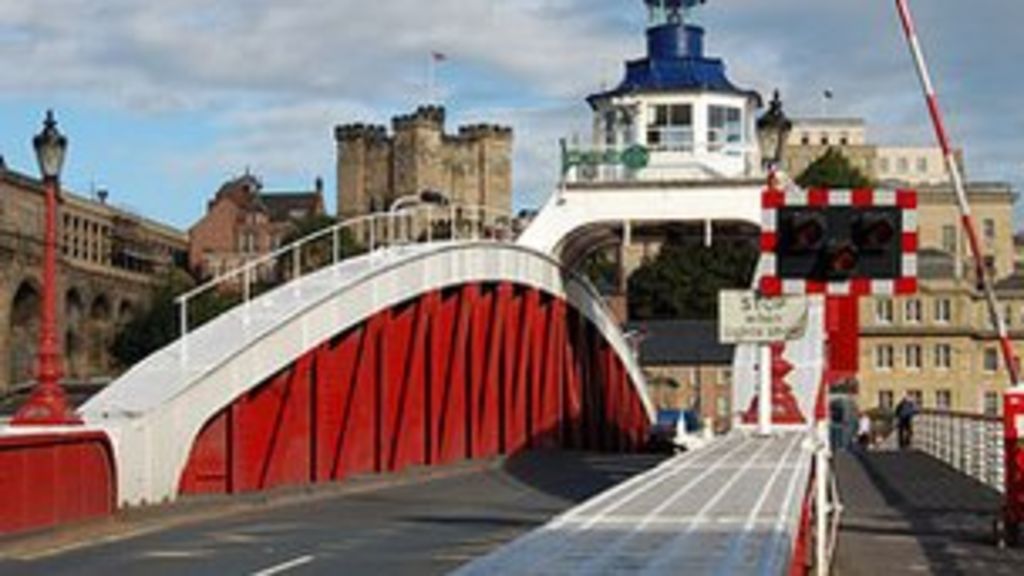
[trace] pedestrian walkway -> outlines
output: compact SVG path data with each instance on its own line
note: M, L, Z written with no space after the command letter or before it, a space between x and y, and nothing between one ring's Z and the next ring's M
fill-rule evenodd
M1000 550L994 546L992 523L1000 503L1000 496L994 491L925 454L914 451L880 451L859 455L844 451L836 456L836 467L844 511L836 562L836 573L840 576L918 574L949 574L1024 575L1024 549Z
M787 571L809 476L811 455L804 432L790 432L769 438L746 437L738 433L716 441L702 449L670 459L658 467L592 499L537 530L460 570L459 576L499 574L546 575L647 574L727 575L760 574L781 574Z

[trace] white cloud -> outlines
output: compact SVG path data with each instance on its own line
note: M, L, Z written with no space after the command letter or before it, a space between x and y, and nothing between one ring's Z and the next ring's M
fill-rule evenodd
M623 60L643 55L643 9L639 0L337 0L31 0L0 0L0 59L7 63L0 85L5 98L37 99L54 97L139 114L207 113L221 136L202 149L184 151L167 165L219 176L250 166L268 176L299 177L333 171L332 125L362 119L383 121L415 104L424 93L424 71L427 54L435 49L451 56L440 75L454 118L508 122L517 128L517 178L520 204L540 202L555 179L558 138L586 125L584 95L606 81L617 82ZM830 113L864 116L884 141L931 141L913 71L891 3L856 0L718 0L707 5L700 18L708 25L708 52L726 58L734 82L766 92L780 86L792 113L818 114L822 89L836 92ZM999 0L964 2L913 3L957 142L966 148L976 173L989 178L1019 178L1023 147L1018 98L1024 83L1017 71L1023 53L1016 29L1024 17L1024 3Z

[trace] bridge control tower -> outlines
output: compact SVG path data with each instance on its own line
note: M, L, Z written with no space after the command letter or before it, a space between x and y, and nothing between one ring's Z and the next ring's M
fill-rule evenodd
M721 180L756 176L760 171L760 155L756 143L755 116L762 100L757 92L740 88L729 80L723 60L706 56L704 50L705 29L695 24L696 10L707 0L643 0L649 12L646 56L627 62L623 80L613 89L591 95L587 99L594 113L592 151L567 151L566 175L570 182L630 180Z

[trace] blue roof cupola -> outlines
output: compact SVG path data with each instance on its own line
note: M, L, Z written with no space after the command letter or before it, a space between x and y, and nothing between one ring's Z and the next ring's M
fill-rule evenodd
M704 91L751 96L760 104L760 96L755 92L742 89L734 85L726 76L725 65L721 59L706 57L704 53L704 28L688 23L693 21L692 11L707 0L643 0L649 9L649 25L646 32L648 53L645 58L626 62L626 78L613 90L588 96L588 101L594 108L597 101L632 93Z

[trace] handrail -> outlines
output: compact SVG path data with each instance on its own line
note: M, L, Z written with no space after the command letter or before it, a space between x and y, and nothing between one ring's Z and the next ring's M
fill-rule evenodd
M289 244L246 262L178 296L174 300L179 309L179 319L182 339L189 334L189 303L199 297L226 285L241 282L242 304L248 304L252 298L252 283L258 279L261 268L278 265L282 257L291 256L291 275L279 285L288 284L315 270L337 264L347 256L341 254L342 233L348 232L358 238L360 232L364 233L365 250L359 253L372 253L383 247L384 251L395 245L405 245L416 242L409 239L416 218L425 217L421 231L426 243L434 242L434 225L449 224L444 241L459 241L462 228L468 224L470 240L486 239L488 230L494 232L490 240L514 240L513 220L510 213L487 206L452 203L442 208L424 203L405 208L396 212L379 212L351 218L316 231ZM312 270L304 271L302 251L305 247L331 237L331 259ZM404 223L405 238L396 233ZM435 214L442 214L441 218L435 219Z
M938 410L923 410L915 417L913 427L913 441L914 447L1000 492L1005 491L1004 426L1002 419L996 416Z

